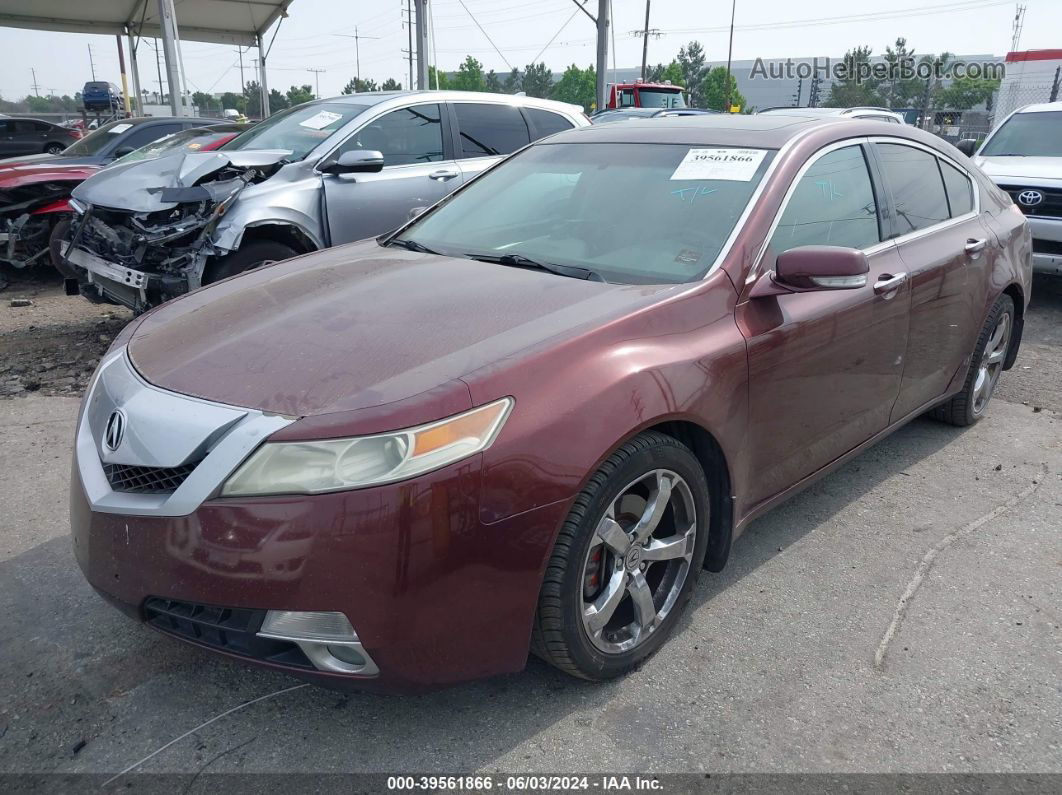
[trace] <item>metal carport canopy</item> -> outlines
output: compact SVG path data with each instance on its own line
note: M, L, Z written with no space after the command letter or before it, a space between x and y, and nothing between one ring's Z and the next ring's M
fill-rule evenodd
M259 60L263 113L268 115L268 91L265 78L265 51L261 36L280 18L286 15L293 0L178 0L175 14L173 0L35 0L0 0L0 26L91 34L128 35L130 52L135 52L134 37L155 37L163 40L167 57L167 70L171 75L171 102L175 115L184 112L174 96L173 82L177 69L173 37L167 35L175 21L177 39L228 45L258 46L261 56ZM135 58L133 58L134 90L139 101L139 82ZM165 18L167 8L171 18Z

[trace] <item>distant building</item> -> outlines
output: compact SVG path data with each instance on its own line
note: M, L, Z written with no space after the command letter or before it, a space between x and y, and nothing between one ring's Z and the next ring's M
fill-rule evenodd
M1013 111L1028 104L1056 101L1061 98L1060 83L1062 79L1062 49L1049 49L1012 52L1007 55L1005 61L1007 66L1006 75L998 92L994 119L997 124Z

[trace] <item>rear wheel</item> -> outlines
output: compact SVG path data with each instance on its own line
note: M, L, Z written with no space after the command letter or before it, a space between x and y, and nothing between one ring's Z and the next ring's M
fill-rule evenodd
M962 391L930 412L934 418L958 426L972 425L982 416L991 398L1003 368L1012 335L1015 310L1013 301L1009 295L1001 295L991 309L981 332Z
M571 675L600 681L624 674L661 647L689 599L704 559L708 539L710 494L705 473L691 451L672 437L649 431L634 438L611 455L578 498L557 539L542 586L532 639L533 653Z
M234 253L219 259L208 267L204 275L203 283L208 284L269 264L296 256L299 253L287 245L269 240L255 240L247 243Z
M56 155L62 152L65 147L59 143L51 142L46 145L44 150L46 154Z

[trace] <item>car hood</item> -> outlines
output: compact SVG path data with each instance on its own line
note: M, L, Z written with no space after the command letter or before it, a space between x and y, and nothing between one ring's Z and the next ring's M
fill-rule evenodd
M34 183L64 181L82 181L100 170L100 166L73 164L55 160L42 163L16 163L9 165L0 163L0 188L12 188Z
M293 416L309 416L377 407L429 393L484 366L520 357L521 353L567 338L658 300L661 294L684 286L615 285L574 279L543 272L406 251L367 241L311 254L266 267L169 302L145 316L130 339L128 351L133 364L147 381L166 389L214 401Z
M75 198L88 204L138 213L146 213L171 209L179 203L179 199L173 199L173 189L191 188L206 178L229 166L236 168L271 167L292 153L286 150L251 150L229 152L215 151L171 154L152 159L116 165L101 171L75 189L72 194Z
M1062 157L977 156L974 161L990 178L1039 179L1057 180L1062 181Z

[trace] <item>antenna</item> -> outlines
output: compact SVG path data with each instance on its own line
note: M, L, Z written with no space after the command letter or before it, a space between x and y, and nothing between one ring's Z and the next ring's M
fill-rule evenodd
M1011 47L1011 52L1018 51L1023 25L1024 17L1027 7L1023 4L1017 4L1015 15L1013 22L1013 33Z

